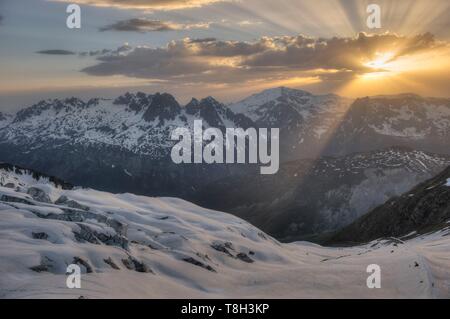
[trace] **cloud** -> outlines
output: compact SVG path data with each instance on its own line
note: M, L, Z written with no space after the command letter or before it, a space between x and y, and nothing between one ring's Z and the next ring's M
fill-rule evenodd
M250 56L270 49L273 45L272 38L264 37L255 42L235 41L227 41L207 39L202 39L201 41L188 39L184 39L183 41L173 42L170 43L167 49L180 52L181 51L189 52L193 53L197 56L226 57L231 57Z
M189 39L190 43L200 43L213 42L217 41L217 39L212 37L211 37L207 38L193 39Z
M122 55L129 51L134 49L126 43L114 50L108 49L97 50L77 52L67 50L59 49L54 49L37 51L36 53L40 54L51 55L77 55L81 57L102 57L104 58L108 56L115 56Z
M368 69L364 62L374 60L380 52L388 52L392 53L391 60L425 49L429 49L439 46L439 44L432 35L428 33L412 37L406 37L388 33L379 35L367 35L361 32L356 38L347 38L315 39L302 36L292 37L279 37L271 39L273 46L270 50L266 50L258 53L247 58L243 63L252 67L296 67L302 69L320 68L331 69L344 69L356 71L363 71Z
M237 25L242 27L244 26L248 26L261 25L262 23L261 21L257 21L243 20L244 21L240 21L236 23Z
M126 43L114 50L109 49L95 50L79 52L78 55L81 57L88 57L86 56L92 57L96 57L98 56L103 57L112 56L123 55L133 49L128 43Z
M3 23L3 17L4 16L0 15L0 25L4 24Z
M208 29L210 24L205 22L185 24L171 22L169 21L152 20L141 18L132 18L134 19L123 20L99 29L102 31L107 31L111 30L116 31L123 31L146 32L175 31L179 30L202 29Z
M113 7L125 9L136 9L159 10L172 10L190 8L200 7L218 2L230 1L228 0L54 0L52 1L65 2L76 3L86 5L105 7Z
M37 51L36 53L40 54L53 55L75 55L76 53L72 51L57 49L53 49L51 50L47 50Z
M284 78L301 77L319 79L323 81L347 81L356 75L375 71L366 63L377 58L380 52L390 52L389 60L393 60L422 51L434 49L445 44L436 41L430 33L411 37L398 36L394 34L368 35L361 33L355 37L322 39L302 36L263 37L254 42L234 41L223 41L212 38L198 39L186 39L170 42L166 47L154 48L144 46L133 48L123 52L101 55L97 57L98 63L82 71L91 75L102 76L118 75L146 79L158 79L176 83L214 83L229 84L267 79L278 81Z

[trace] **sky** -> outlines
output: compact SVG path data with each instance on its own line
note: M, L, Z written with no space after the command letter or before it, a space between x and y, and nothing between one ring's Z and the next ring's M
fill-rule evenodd
M184 103L192 97L200 98L211 95L224 102L231 102L268 88L283 86L302 89L318 94L334 93L350 97L411 92L427 96L450 97L450 1L442 0L187 0L0 0L0 111L8 111L27 106L42 99L73 96L84 98L99 97L115 97L127 91L168 92ZM66 9L69 4L78 4L81 9L81 29L69 29L66 25L67 16ZM366 25L368 4L378 4L381 9L381 29L371 29Z

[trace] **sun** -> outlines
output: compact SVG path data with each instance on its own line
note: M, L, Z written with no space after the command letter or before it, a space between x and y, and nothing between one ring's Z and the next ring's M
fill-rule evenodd
M367 79L376 79L388 76L395 72L395 60L396 56L394 52L387 51L389 52L375 52L375 58L371 60L365 61L363 63L364 66L368 68L368 69L365 73L361 75L362 78Z
M386 52L382 53L380 52L375 53L376 57L375 59L365 63L364 65L370 68L375 69L384 69L388 67L390 62L394 59L395 55L393 52Z

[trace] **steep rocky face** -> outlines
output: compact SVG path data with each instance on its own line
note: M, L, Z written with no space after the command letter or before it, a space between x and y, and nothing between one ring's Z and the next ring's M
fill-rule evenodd
M349 244L366 242L383 237L399 237L432 231L449 226L450 218L450 166L443 172L411 189L399 197L395 197L370 212L335 234L325 242L329 244Z
M209 97L199 101L196 99L192 99L186 106L186 113L190 114L206 120L213 127L224 129L225 127L222 118L227 115L225 111L226 107L211 97Z
M199 105L200 103L198 99L194 98L192 98L190 102L185 106L187 114L194 115L199 113Z
M196 193L193 200L205 207L230 212L251 222L270 234L283 241L302 240L319 240L315 235L335 230L348 224L372 209L393 197L400 195L412 187L436 174L450 163L450 156L444 156L401 148L392 148L386 150L354 154L337 158L326 157L315 160L300 160L283 164L278 174L271 176L262 176L257 174L241 176L231 175L207 185Z
M166 93L162 94L158 93L153 96L150 105L144 114L142 118L148 122L153 121L159 118L160 124L163 125L165 120L174 120L181 111L180 106L173 96Z
M220 128L222 131L227 127L237 127L246 129L250 127L257 127L255 123L247 117L245 115L233 113L231 109L216 100L212 97L208 97L201 100L200 101L194 98L186 105L186 112L191 115L193 115L204 120L212 127Z
M136 94L132 94L128 92L127 91L124 95L120 96L113 101L113 104L118 105L124 105L129 107L129 108L137 113L139 113L143 108L147 107L151 104L153 99L153 95L148 95L142 92L137 92Z
M212 127L225 128L226 124L222 122L222 118L232 118L234 114L233 114L222 104L217 101L211 97L207 97L209 98L202 99L199 104L199 110L200 108L199 117L206 119L210 123Z
M410 94L391 96L369 97L358 99L354 102L336 130L336 132L328 144L326 152L341 155L351 152L372 150L396 145L410 147L433 152L449 154L450 150L448 142L450 138L450 99L426 98Z

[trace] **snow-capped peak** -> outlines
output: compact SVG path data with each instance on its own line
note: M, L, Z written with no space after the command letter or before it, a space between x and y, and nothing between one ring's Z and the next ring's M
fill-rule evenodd
M318 139L325 140L326 135L331 133L331 129L339 120L350 101L335 95L314 95L306 91L282 87L266 90L252 96L234 104L230 105L231 110L237 114L241 114L249 118L261 127L278 127L283 130L285 135L290 141L290 152L298 153L296 149L301 144L311 144L318 145Z
M273 111L278 112L277 109L281 107L293 110L298 113L305 112L318 112L325 111L331 106L335 109L338 109L339 104L344 102L349 104L349 101L334 94L324 95L314 95L306 91L284 87L272 88L253 95L239 102L230 105L232 111L239 114L243 114L255 121L257 121L269 112ZM305 113L303 117L308 115Z
M312 94L306 91L288 88L286 87L278 87L276 88L268 89L261 92L253 95L239 102L235 103L231 105L232 110L237 113L245 113L247 109L256 107L257 106L261 106L272 101L275 101L283 96L287 96L306 97L312 96Z
M200 104L208 104L214 106L223 105L223 104L219 102L214 98L211 96L207 96L209 97L203 98L200 102Z

